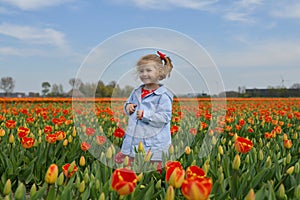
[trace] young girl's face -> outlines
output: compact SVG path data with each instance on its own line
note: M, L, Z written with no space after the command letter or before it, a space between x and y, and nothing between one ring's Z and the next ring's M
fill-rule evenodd
M141 66L138 67L138 75L141 81L145 84L149 84L158 83L159 79L159 70L155 67L155 63L148 63L148 64Z

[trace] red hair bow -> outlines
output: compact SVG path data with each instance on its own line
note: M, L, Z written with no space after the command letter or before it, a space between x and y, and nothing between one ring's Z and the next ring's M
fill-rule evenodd
M159 51L157 51L158 54L162 60L165 60L166 56L166 54L164 54Z

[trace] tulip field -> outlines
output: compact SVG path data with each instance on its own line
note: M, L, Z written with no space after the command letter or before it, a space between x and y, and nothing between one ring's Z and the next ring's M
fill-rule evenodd
M1 98L0 103L0 199L14 199L18 200L33 199L55 199L138 200L159 200L188 199L192 200L215 199L260 199L300 199L300 98L233 98L225 99L226 104L212 104L212 99L192 99L197 102L195 108L189 99L174 100L171 126L172 144L160 163L151 160L151 150L146 153L142 144L137 147L135 158L126 157L121 161L116 158L122 144L128 119L123 110L124 99L113 98L77 100L76 107L73 100L68 98Z

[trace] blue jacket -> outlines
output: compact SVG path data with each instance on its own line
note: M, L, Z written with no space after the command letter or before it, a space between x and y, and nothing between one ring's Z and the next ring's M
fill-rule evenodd
M170 123L172 115L172 109L173 95L167 88L162 85L152 93L148 95L141 99L141 90L144 85L142 85L139 87L134 89L124 105L125 112L129 115L128 124L122 146L121 151L124 154L129 156L134 157L135 153L134 148L138 149L137 148L140 141L142 141L144 148L147 153L150 148L152 155L151 161L152 160L162 161L162 152L167 153L171 142ZM130 103L137 104L137 107L135 108L135 112L130 115L125 109L127 104ZM144 111L142 120L137 120L136 115L137 110L142 110Z

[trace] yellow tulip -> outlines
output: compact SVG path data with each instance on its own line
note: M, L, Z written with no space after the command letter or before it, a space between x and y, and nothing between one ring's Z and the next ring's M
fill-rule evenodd
M11 193L11 182L9 178L6 182L5 187L4 185L3 193L5 196Z
M80 157L79 165L81 166L85 166L86 161L85 163L85 157L83 156Z
M54 184L58 176L58 168L56 164L51 164L48 169L45 176L45 181L49 184Z
M238 170L240 166L241 163L240 158L240 157L237 153L235 157L232 165L233 169Z
M170 185L167 190L166 196L166 200L174 200L175 196L175 194L174 189L172 185Z

